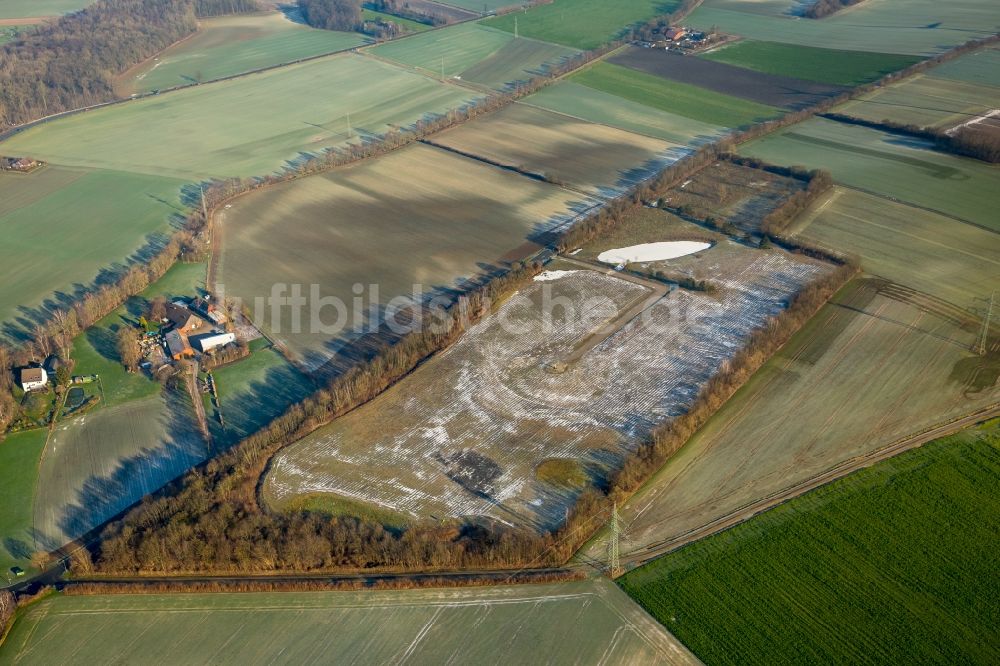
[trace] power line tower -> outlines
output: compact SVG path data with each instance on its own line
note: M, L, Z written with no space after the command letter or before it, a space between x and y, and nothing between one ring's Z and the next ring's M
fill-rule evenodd
M976 346L975 351L981 356L985 356L987 349L988 338L992 315L993 306L996 292L994 290L991 294L986 316L983 321L983 327Z
M617 508L617 502L613 506L610 528L611 532L608 545L608 570L611 577L614 578L620 576L623 572L620 560L620 544L621 532L620 519Z

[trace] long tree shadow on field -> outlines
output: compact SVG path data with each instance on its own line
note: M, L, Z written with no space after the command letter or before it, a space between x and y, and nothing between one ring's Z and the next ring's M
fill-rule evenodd
M146 495L162 487L206 459L208 452L206 444L196 426L189 399L183 391L167 389L164 393L165 408L157 423L148 426L164 430L156 446L146 447L134 455L116 462L112 473L107 476L90 476L77 488L75 501L67 506L58 508L59 514L55 524L62 534L38 534L40 541L48 551L61 547L64 536L70 539L78 538L93 530L138 502Z

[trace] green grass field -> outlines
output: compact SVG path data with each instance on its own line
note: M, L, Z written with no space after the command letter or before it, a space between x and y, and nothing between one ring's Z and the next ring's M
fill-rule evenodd
M442 112L460 106L476 95L470 91L444 84L361 55L339 55L233 80L203 85L60 119L25 131L0 144L0 154L27 154L61 164L111 168L132 172L193 178L212 176L259 175L272 172L304 153L343 143L348 139L347 114L355 135L385 132L389 124L409 125L429 113Z
M355 47L370 41L362 34L315 29L290 20L281 12L274 13L231 16L201 20L198 33L163 52L137 70L132 70L123 82L126 92L142 92L206 82L245 72Z
M0 651L0 662L24 664L141 662L153 655L170 655L168 660L192 664L307 663L319 661L331 663L521 663L574 664L601 659L608 664L695 664L694 658L622 592L606 579L558 584L398 591L192 594L162 595L51 596L23 610ZM47 640L53 630L59 633L60 640Z
M22 18L55 16L79 10L95 1L93 0L0 0L0 19L7 18Z
M225 423L224 429L214 417L211 408L206 408L216 445L226 446L257 431L293 404L300 401L312 392L312 384L277 352L269 348L257 346L250 357L214 370L213 374L219 394Z
M513 82L526 81L546 72L548 67L556 65L579 53L577 50L532 39L520 38L508 42L493 54L462 72L460 76L463 80L481 84L496 89L502 89Z
M32 506L38 475L38 465L48 432L45 428L8 435L0 441L0 574L5 576L11 567L17 565L27 570L31 555L36 550L32 533ZM0 578L0 586L6 585L6 578Z
M900 123L945 128L961 123L1000 107L1000 86L966 82L937 76L937 70L931 70L929 74L909 78L902 82L881 88L838 107L836 111L878 122L886 119Z
M1000 48L994 46L961 57L943 64L931 70L932 75L973 84L1000 87Z
M389 14L369 9L362 9L363 19L371 21L377 20L386 21L390 21L399 25L410 32L423 32L432 28L431 25Z
M623 98L582 84L566 80L547 87L525 99L522 104L535 106L582 119L591 122L598 123L680 144L696 145L720 137L724 132L724 128Z
M963 308L973 308L994 289L1000 288L1000 238L995 233L940 215L853 190L837 188L829 199L820 202L798 220L790 232L810 243L860 256L865 271L908 286Z
M858 51L847 51L772 42L743 40L703 54L704 58L779 76L786 76L838 85L855 86L875 80L889 73L906 67L922 59L914 56Z
M592 49L616 38L629 26L672 11L679 3L675 0L619 0L613 3L602 0L555 0L550 3L534 7L525 12L515 12L499 17L483 20L485 25L514 33L516 18L518 35L582 49Z
M620 581L623 588L707 663L995 663L1000 657L1000 643L994 630L997 621L995 547L1000 524L1000 502L994 490L1000 470L1000 428L995 424L936 441L808 493L729 530L693 544L628 574Z
M662 78L609 63L599 62L570 77L573 82L660 110L694 119L701 122L724 127L738 127L781 115L779 109Z
M34 529L40 542L48 550L56 548L96 527L206 458L210 451L197 430L189 397L181 390L165 389L162 394L98 410L59 423L53 432L39 471L38 488L34 508Z
M161 237L171 231L170 216L184 212L178 200L182 181L170 178L132 173L76 169L49 166L30 174L0 173L0 226L3 230L3 242L0 246L0 265L4 265L4 281L0 291L0 322L10 322L23 315L19 307L35 308L58 292L71 295L81 286L90 286L101 271L124 261L147 243L151 236Z
M865 2L820 20L799 18L791 14L799 4L793 0L750 2L743 0L708 0L685 19L685 24L700 29L715 27L724 32L755 40L787 43L820 48L919 55L932 55L971 39L985 37L994 32L1000 19L1000 7L992 0L894 0L890 2Z
M1000 220L997 216L994 195L1000 185L1000 171L984 163L931 150L925 142L858 126L853 126L822 119L812 119L742 146L740 152L777 164L798 165L829 170L840 183L948 214L1000 232Z

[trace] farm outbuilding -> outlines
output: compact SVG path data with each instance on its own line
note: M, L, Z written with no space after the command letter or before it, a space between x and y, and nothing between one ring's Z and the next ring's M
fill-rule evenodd
M190 346L186 337L176 330L168 332L165 336L165 340L168 352L171 358L175 360L180 360L184 358L189 358L194 356L194 351Z
M212 350L226 345L236 341L234 333L215 333L209 335L203 336L196 339L196 343L202 351L206 353Z
M176 303L168 303L166 306L166 314L167 318L177 331L185 332L189 332L199 329L203 324L203 320L194 314L186 306Z

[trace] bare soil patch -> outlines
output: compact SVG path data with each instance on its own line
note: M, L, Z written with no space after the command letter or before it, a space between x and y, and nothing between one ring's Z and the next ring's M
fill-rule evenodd
M664 50L631 47L609 58L610 62L673 81L695 85L714 91L769 105L793 110L807 107L827 97L834 97L846 91L846 87L757 72L727 64L668 52Z

